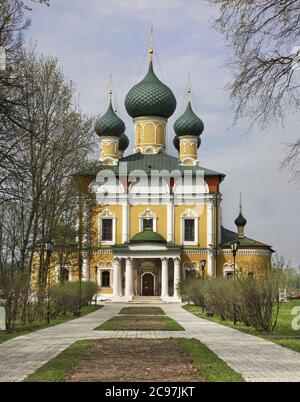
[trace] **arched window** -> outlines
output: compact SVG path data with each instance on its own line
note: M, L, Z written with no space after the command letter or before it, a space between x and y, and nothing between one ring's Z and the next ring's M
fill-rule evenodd
M110 287L110 272L108 271L102 271L101 278L102 287Z

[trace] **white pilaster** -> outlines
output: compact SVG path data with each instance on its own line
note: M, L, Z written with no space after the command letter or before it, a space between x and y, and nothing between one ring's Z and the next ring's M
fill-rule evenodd
M171 202L167 204L167 241L170 242L174 242L174 210L173 203Z
M119 281L120 273L120 260L119 258L115 258L114 260L113 269L113 300L118 301L120 300L120 279Z
M215 276L214 275L213 256L213 252L212 248L209 248L208 253L208 265L207 272L209 277Z
M180 260L179 258L175 258L174 261L174 296L173 294L174 301L181 301L181 298L178 291L177 287L180 280Z
M97 266L96 270L97 268L96 276L97 280L97 284L100 289L100 277L101 271Z
M89 279L88 264L88 260L87 256L83 256L82 265L82 280L84 281L88 281Z
M133 294L133 269L132 258L128 257L127 259L126 257L126 262L125 281L125 297L126 301L132 300Z
M168 294L168 259L166 258L162 258L161 261L162 268L161 273L161 297L163 300L167 299L169 295Z
M213 254L212 250L213 244L213 203L211 199L207 205L207 238L208 258L208 264L207 268L208 272L208 276L213 276L214 272L213 263Z
M128 201L127 201L123 204L122 205L122 241L123 243L127 243L129 240L129 208Z

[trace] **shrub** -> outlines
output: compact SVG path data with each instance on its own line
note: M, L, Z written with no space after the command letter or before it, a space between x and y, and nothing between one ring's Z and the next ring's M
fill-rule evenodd
M51 292L51 313L52 317L56 317L60 314L64 314L67 312L73 312L77 310L79 306L79 282L65 282L62 284L52 287ZM81 282L81 298L80 305L85 306L89 304L97 290L97 285L93 282Z
M195 305L202 306L204 302L205 298L205 286L203 286L202 280L197 278L188 278L190 279L185 279L180 281L178 288L178 289L183 301L188 301L188 302L192 301Z
M207 308L215 314L219 316L223 320L232 320L233 318L234 289L234 286L232 281L216 278L212 278L206 281L206 304Z

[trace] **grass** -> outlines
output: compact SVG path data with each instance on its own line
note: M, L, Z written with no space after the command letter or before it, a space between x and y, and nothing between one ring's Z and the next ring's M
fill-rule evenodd
M127 315L129 316L116 316L103 323L103 324L96 328L96 330L148 330L146 331L153 330L182 331L184 331L184 328L180 326L177 322L170 318L166 316L156 316L152 317L138 316Z
M4 331L0 331L0 343L4 342L15 337L23 335L45 328L63 323L71 320L77 318L70 311L67 314L61 315L54 319L50 321L50 323L48 326L45 320L38 321L34 321L33 323L25 325L21 323L17 323L16 326L15 331L11 333L8 333ZM82 308L81 315L82 316L89 314L104 306L89 305Z
M227 364L217 357L217 355L196 339L179 338L179 342L187 353L189 354L195 365L200 370L203 377L207 382L243 382L244 380L242 376L230 368ZM62 382L73 367L79 363L84 357L95 340L84 340L75 342L57 356L39 368L32 374L27 377L24 381L27 382Z
M199 341L200 340L195 339L179 338L181 344L191 357L194 363L200 370L206 382L244 382L242 375L236 372L232 369L212 351Z
M123 307L119 314L128 315L165 315L165 313L161 308L157 307L125 307L124 309Z
M68 371L78 363L80 362L88 350L91 345L93 344L93 340L85 340L81 341L78 341L74 343L62 352L57 356L39 368L32 374L27 377L23 382L59 382L63 381Z
M238 323L235 325L229 321L224 321L217 317L208 317L202 313L202 308L194 305L185 305L183 308L197 316L226 326L240 330L249 334L258 336L262 337L267 340L271 341L280 345L291 349L297 352L300 352L300 330L296 331L292 329L292 321L295 317L291 312L292 308L296 306L300 306L300 301L289 301L291 302L282 303L279 313L278 320L277 324L272 334L265 333L257 330L253 328L245 326L243 323Z

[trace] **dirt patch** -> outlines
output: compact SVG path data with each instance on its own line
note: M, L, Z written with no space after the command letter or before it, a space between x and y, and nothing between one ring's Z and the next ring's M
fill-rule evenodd
M94 341L92 346L80 363L70 371L65 380L67 382L80 382L84 381L93 382L108 382L119 381L123 382L134 381L178 381L176 382L189 381L198 382L204 381L198 368L195 367L192 360L188 355L180 344L178 340L174 339L104 339Z

